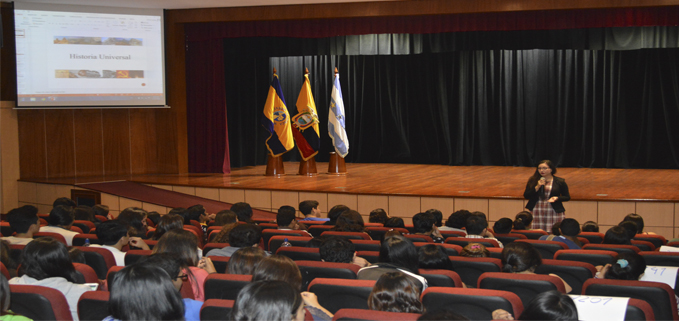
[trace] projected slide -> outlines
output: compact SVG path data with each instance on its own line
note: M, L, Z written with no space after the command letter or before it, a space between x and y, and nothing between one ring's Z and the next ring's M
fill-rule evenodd
M24 10L15 10L15 20L17 67L18 107L72 107L158 106L165 106L162 30L162 21L160 16Z

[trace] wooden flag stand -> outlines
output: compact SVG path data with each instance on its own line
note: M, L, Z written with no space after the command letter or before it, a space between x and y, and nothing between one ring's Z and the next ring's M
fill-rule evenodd
M316 165L315 156L306 161L304 160L300 160L299 171L299 175L303 175L312 177L317 175L317 169Z
M285 175L284 165L283 164L281 156L275 157L270 154L268 154L266 171L265 176L268 176L281 177Z
M328 170L328 174L335 175L345 175L347 174L345 162L344 158L340 156L335 152L330 152L330 157Z

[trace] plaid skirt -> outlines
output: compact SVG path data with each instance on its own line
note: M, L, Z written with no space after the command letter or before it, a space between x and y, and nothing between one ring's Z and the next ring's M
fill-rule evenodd
M541 229L551 233L552 227L556 222L562 221L565 217L565 213L556 213L555 211L547 199L543 200L539 200L533 209L532 213L534 218L532 224L531 229Z

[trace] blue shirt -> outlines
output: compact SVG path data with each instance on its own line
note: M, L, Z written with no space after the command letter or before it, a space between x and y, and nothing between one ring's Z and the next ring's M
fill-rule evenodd
M572 241L562 236L553 236L552 241L562 242L562 243L566 244L569 249L580 249L582 248ZM539 238L539 240L548 240L548 238L552 235L544 235Z
M300 221L300 222L309 221L329 221L329 218L322 218L310 217L306 217L306 218Z
M200 311L203 304L203 302L194 300L193 299L183 298L185 313L184 315L185 321L200 321Z

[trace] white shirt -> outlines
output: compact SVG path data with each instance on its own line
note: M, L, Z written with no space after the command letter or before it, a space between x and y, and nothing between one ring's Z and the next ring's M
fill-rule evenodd
M80 233L69 230L56 226L41 226L39 231L42 232L47 232L61 234L65 239L68 246L72 246L72 241L74 236Z
M6 241L10 243L10 244L25 245L32 241L34 239L32 238L21 238L13 236L8 236L10 237L2 237L1 239Z
M52 277L39 280L32 278L24 274L22 277L16 277L9 280L9 284L28 285L35 285L47 287L55 289L63 293L69 305L69 309L72 315L74 321L78 321L77 305L79 299L84 292L91 291L91 289L88 285L72 283L61 277Z
M482 239L495 240L498 244L500 248L503 248L503 246L502 242L501 242L495 238L491 237L485 237L478 235L469 235L469 234L465 237L470 238L477 238Z
M125 266L125 257L126 253L121 251L116 248L111 246L95 244L92 244L89 246L94 247L100 247L109 250L113 255L115 259L117 267L118 266Z

